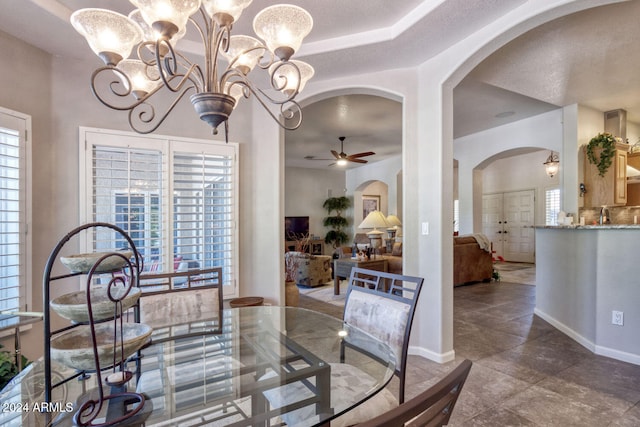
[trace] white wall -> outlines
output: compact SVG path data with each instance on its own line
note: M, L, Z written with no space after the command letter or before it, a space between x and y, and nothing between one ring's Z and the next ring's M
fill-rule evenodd
M547 175L543 164L549 155L550 151L542 150L537 152L496 160L483 170L483 188L484 194L490 194L533 189L535 196L535 216L534 220L536 225L545 225L545 190L559 187L559 173L552 178Z
M454 141L454 155L458 163L458 186L460 217L460 234L466 234L481 231L482 199L482 194L496 192L500 186L504 187L511 184L499 183L500 179L492 173L491 189L486 189L485 185L490 184L476 181L484 176L473 172L483 169L510 151L525 148L536 147L561 153L563 145L563 118L562 109L558 109L526 119L511 123L481 132L459 138ZM525 166L525 170L532 172L537 176L541 177L540 172L545 173L542 164L547 158L541 154L542 160L536 160ZM529 173L518 176L513 169L510 173L522 189L536 187L535 183L528 183ZM500 163L507 172L509 162ZM560 161L561 174L564 160L561 156ZM532 169L534 164L538 167Z
M55 167L51 160L57 153L51 137L52 121L51 115L52 103L51 86L52 60L50 56L42 51L0 32L0 72L3 82L0 92L0 105L8 109L30 115L32 119L32 188L34 193L32 199L32 223L29 228L32 235L32 264L26 267L31 269L32 285L32 301L29 306L30 310L41 311L43 306L41 281L48 256L55 243L52 236L57 236L57 230L51 226L49 219L56 214L51 207L55 198L55 187L50 178ZM27 358L33 359L42 355L43 331L37 325L24 334L22 341L22 350ZM13 338L7 338L0 341L6 349L13 349Z
M284 193L285 211L285 216L309 216L310 234L324 238L329 229L323 226L323 219L329 214L322 206L325 200L330 197L339 197L347 195L345 191L345 171L333 169L309 169L289 167L285 169L285 189ZM353 226L352 208L341 215L349 219L349 227Z

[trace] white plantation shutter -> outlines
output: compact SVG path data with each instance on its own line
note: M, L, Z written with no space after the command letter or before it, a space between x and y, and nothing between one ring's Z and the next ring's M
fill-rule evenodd
M145 271L168 272L197 268L223 267L224 296L236 296L237 260L237 145L208 141L171 139L120 132L81 128L81 177L86 177L81 187L84 200L86 222L107 222L118 226L128 233L144 259ZM89 250L112 250L127 246L125 240L111 229L101 227L86 244Z
M124 147L93 146L92 171L93 190L92 194L93 202L92 210L94 222L106 222L116 225L129 234L139 252L143 257L146 270L155 269L161 270L163 255L166 249L161 238L162 218L162 210L160 204L163 189L162 174L162 155L160 151L143 150ZM128 242L113 230L105 228L97 231L94 238L94 250L105 251L128 247Z
M236 191L234 180L233 159L230 155L218 155L198 153L173 152L173 209L174 253L177 259L187 260L187 264L196 261L203 268L222 267L224 281L233 280L233 254L232 249L235 245L235 222L234 195Z
M557 188L553 189L546 190L545 195L545 225L557 225L557 217L560 210L560 189Z
M27 267L30 248L28 246L27 227L29 220L29 198L27 173L28 165L27 157L28 153L26 137L26 132L31 123L29 118L7 110L0 109L0 311L30 310L30 279Z

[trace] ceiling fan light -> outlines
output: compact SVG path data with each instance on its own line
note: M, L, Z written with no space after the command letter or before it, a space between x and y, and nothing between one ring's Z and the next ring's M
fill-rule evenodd
M264 9L255 16L253 23L254 32L262 39L270 50L283 61L288 61L293 54L298 50L305 36L309 34L313 26L313 20L310 14L305 10L297 6L281 4L268 7Z
M310 78L312 78L315 72L312 66L305 62L296 60L292 60L283 63L281 62L271 65L269 71L273 78L286 96L291 97L296 91L301 92ZM294 63L298 70L292 65Z
M202 4L210 17L215 18L216 16L225 15L231 16L232 20L227 24L231 24L238 20L242 12L253 0L202 0Z
M348 162L345 158L341 158L337 160L336 163L339 166L345 166L349 163Z
M157 31L163 36L171 38L177 33L186 28L186 23L190 16L196 12L200 6L202 0L130 0L135 6L139 8L144 19L153 29Z
M121 60L129 56L134 46L142 41L142 31L134 22L124 15L105 9L88 8L75 11L70 17L70 21L75 30L84 36L92 50L108 65L115 65Z
M259 40L249 36L241 35L234 36L231 36L228 50L220 52L235 68L237 68L245 75L249 73L255 66L263 55L264 49L259 49L262 45Z

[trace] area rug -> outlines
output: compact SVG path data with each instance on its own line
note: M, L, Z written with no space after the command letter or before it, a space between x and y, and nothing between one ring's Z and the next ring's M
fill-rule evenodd
M348 286L348 280L340 280L340 295L334 295L334 285L333 281L325 283L321 286L313 287L298 286L300 293L308 297L338 306L342 306L344 305L346 290Z
M499 271L500 275L500 282L507 283L514 283L530 285L535 285L535 264L526 263L499 262L495 264L495 269Z

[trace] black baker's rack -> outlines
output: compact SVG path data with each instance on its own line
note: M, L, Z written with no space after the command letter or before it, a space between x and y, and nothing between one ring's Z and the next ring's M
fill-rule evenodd
M53 389L75 379L86 380L95 372L97 384L97 393L87 394L85 401L78 401L73 413L73 424L81 426L104 426L121 425L133 420L145 406L145 398L142 394L127 391L126 384L132 377L131 372L123 370L126 360L122 358L111 367L114 371L120 368L120 378L110 382L108 376L105 382L110 388L109 394L105 394L103 386L102 370L109 367L101 367L97 349L95 326L90 296L90 288L96 275L111 274L108 287L123 285L127 287L120 297L113 297L109 291L109 297L114 303L114 317L102 321L114 321L114 327L120 327L120 345L123 339L122 318L122 301L133 287L139 287L139 277L143 267L143 260L129 235L118 226L103 222L92 222L75 228L61 239L50 254L43 275L44 365L44 400L51 404ZM64 246L75 236L83 232L95 231L99 228L110 228L127 240L129 248L122 248L133 252L131 260L118 251L106 253L102 255L88 272L73 272L52 277L53 266ZM55 383L52 382L51 337L82 325L90 325L96 371L87 371L81 370ZM86 284L87 308L90 320L85 323L74 323L61 329L51 330L50 292L51 282L81 275L87 275ZM100 271L99 266L104 260L114 256L122 257L125 261L124 267L112 272ZM103 409L108 403L106 420L102 422L94 422ZM114 332L114 361L116 360L118 347L117 333ZM138 311L138 303L132 309ZM140 319L136 312L135 319Z

